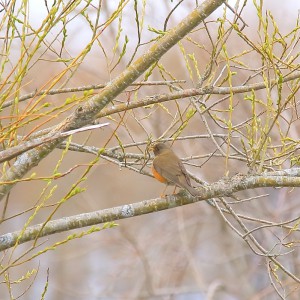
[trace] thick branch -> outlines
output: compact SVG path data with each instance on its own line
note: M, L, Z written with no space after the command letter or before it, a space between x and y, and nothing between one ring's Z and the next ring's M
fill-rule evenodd
M216 9L223 4L225 0L207 0L194 10L182 21L158 40L147 52L130 65L116 78L102 90L99 94L94 96L83 105L78 107L75 112L60 124L57 127L55 131L67 131L79 128L91 123L96 117L99 112L111 101L123 91L148 69L151 65L158 61L164 54L199 24ZM2 176L1 181L11 183L3 184L0 188L0 201L10 191L13 185L11 182L23 177L29 170L35 166L57 146L62 141L56 140L56 141L40 146L25 153L20 155L12 167Z
M296 168L283 171L286 176L278 175L273 171L271 177L268 174L247 176L237 175L231 178L223 179L213 184L198 189L201 193L201 197L195 198L185 193L180 193L176 195L172 195L162 199L161 198L153 199L106 209L89 213L85 213L60 219L50 221L46 224L40 224L29 227L21 234L22 230L0 236L0 251L13 247L16 243L20 244L31 240L35 240L37 236L41 237L65 231L93 225L151 213L172 208L218 197L229 196L236 192L251 189L265 187L300 187L300 168Z

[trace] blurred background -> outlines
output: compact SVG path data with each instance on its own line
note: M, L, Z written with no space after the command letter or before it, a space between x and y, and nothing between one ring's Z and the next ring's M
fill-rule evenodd
M34 244L30 242L4 252L1 261L2 268L15 261L14 265L1 278L0 299L40 299L48 281L45 299L91 299L174 299L178 300L209 299L231 300L240 299L279 299L270 282L270 274L277 277L286 299L299 299L299 285L270 265L266 257L258 255L231 229L217 210L204 202L115 222L118 226L76 239L32 259L33 255L74 233L86 231L85 229L57 234L38 240L39 246L24 254ZM17 135L25 136L57 124L71 113L78 104L86 101L86 97L99 91L94 89L85 94L79 91L35 97L22 102L15 100L34 91L108 83L151 46L162 32L171 29L195 8L196 1L165 1L62 1L58 12L51 11L52 1L2 2L1 40L13 35L10 43L2 44L2 93L9 91L4 102L15 99L14 104L1 110L1 127L3 131L16 127L8 136L10 145L15 144ZM72 138L72 142L108 149L123 145L126 153L145 154L147 141L162 138L176 139L171 145L178 156L184 159L188 170L198 178L210 183L223 177L248 172L248 158L252 160L251 152L260 142L266 125L277 114L278 89L263 89L233 96L211 95L191 99L185 98L114 114L98 121L111 123L107 128L79 134ZM202 85L238 86L268 81L275 77L277 69L286 75L299 68L299 0L254 2L229 1L231 7L243 12L238 22L244 37L236 31L229 32L235 17L229 8L221 7L202 24L168 52L151 71L136 81L185 80L181 83L155 85L131 86L110 105L137 101L146 97L198 86L211 61L211 72ZM130 170L120 162L100 158L85 176L85 171L95 158L93 154L56 149L25 177L33 179L18 182L6 200L0 203L3 221L0 227L1 234L20 230L32 215L36 206L43 203L31 222L35 224L45 222L60 201L65 198L75 182L85 177L79 186L85 190L64 202L55 213L52 219L113 207L159 197L164 186L151 177ZM278 189L252 189L236 195L240 199L255 199L239 203L229 198L236 213L277 223L298 217L300 209L296 190L286 188ZM297 90L293 95L295 101L284 110L276 125L268 133L270 140L262 170L270 170L291 167L299 154L295 145L292 154L283 153L283 140L298 143L299 133ZM256 231L254 236L268 249L283 254L280 260L294 274L299 274L298 232L275 226ZM272 40L273 54L283 63L274 65L260 52L268 43L268 37ZM296 81L281 88L283 102L287 99L300 81ZM204 109L203 105L210 109L201 115L195 110L192 101ZM6 25L13 15L21 20L14 20L15 27ZM251 229L260 226L259 222L245 222ZM143 159L132 165L139 170L143 167ZM50 178L58 171L64 175L55 180ZM273 111L266 108L269 101L274 103ZM10 82L14 80L19 83L10 89ZM251 96L257 98L256 107L251 100ZM296 229L298 224L296 219L291 225ZM24 30L27 39L20 39ZM293 241L293 248L284 247ZM289 44L280 43L279 36ZM4 164L2 173L10 166ZM228 216L229 221L236 225L235 221ZM137 142L146 142L137 147ZM149 171L149 162L144 171ZM136 21L138 11L139 28ZM221 51L213 56L214 50Z

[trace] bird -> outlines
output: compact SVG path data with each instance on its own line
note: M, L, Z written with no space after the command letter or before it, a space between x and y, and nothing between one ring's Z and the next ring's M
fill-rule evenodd
M152 145L148 148L153 151L155 157L152 164L152 172L154 177L159 181L168 185L174 185L185 189L193 196L199 196L199 192L191 185L190 178L181 160L167 144L162 142L158 142Z

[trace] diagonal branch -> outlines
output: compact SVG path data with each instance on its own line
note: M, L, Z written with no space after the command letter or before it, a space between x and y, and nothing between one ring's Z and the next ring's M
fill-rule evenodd
M96 117L99 112L118 95L131 84L140 76L152 65L156 62L170 49L214 11L226 1L224 0L206 0L194 10L176 26L159 39L152 47L133 63L128 66L122 73L108 84L101 92L90 99L83 105L77 107L76 111L67 118L56 127L55 132L60 131L62 132L76 129L91 123ZM12 182L23 177L29 170L35 166L59 144L62 140L55 140L55 141L42 145L19 156L13 166L5 172L0 181L5 182ZM0 186L0 201L13 188L13 183L7 183Z

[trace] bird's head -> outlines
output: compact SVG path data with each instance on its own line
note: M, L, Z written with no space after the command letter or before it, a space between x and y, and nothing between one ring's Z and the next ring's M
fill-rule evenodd
M166 143L158 142L156 143L152 145L151 145L149 149L152 151L153 151L154 155L156 156L165 152L166 151L170 150L170 148Z

